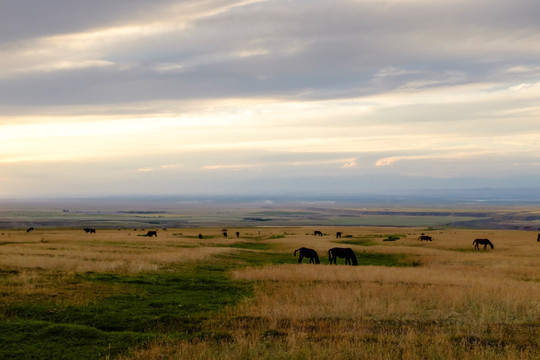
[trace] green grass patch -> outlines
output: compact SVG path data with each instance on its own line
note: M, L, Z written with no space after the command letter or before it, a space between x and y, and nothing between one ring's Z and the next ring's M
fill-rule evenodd
M360 265L389 266L419 266L420 263L411 259L405 254L392 254L372 253L362 252L356 254L359 266Z
M272 235L267 238L269 239L280 239L285 238L285 235Z
M0 306L0 358L19 359L49 358L90 359L104 358L109 354L117 354L126 350L129 346L140 345L148 339L159 337L194 338L204 331L203 323L217 311L251 293L250 284L229 279L226 271L232 265L211 263L178 267L175 271L129 275L106 273L88 273L76 275L74 282L95 283L99 286L108 285L121 285L110 287L120 291L83 306L71 306L61 305L53 299L34 299ZM26 348L27 342L32 343Z
M128 350L128 348L155 338L154 335L129 332L106 332L88 326L73 324L58 324L45 321L38 321L19 319L5 321L0 320L0 358L5 359L78 359L82 360L104 358L117 355Z

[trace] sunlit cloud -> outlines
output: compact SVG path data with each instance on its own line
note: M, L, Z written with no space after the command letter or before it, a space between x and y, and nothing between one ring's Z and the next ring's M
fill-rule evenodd
M341 166L343 167L341 168L349 169L357 167L358 163L354 160L347 162Z
M86 18L88 7L72 5L70 9L84 15L84 24L30 24L0 38L0 171L22 184L36 166L51 179L72 181L62 169L92 166L94 179L129 184L144 190L151 181L160 181L160 191L176 191L179 178L191 180L191 188L214 190L217 180L208 173L220 173L239 180L244 176L262 179L304 175L316 183L324 176L416 176L453 178L457 176L539 176L540 56L536 11L540 6L533 2L519 2L509 8L499 0L470 3L446 1L444 7L426 0L398 0L381 3L375 0L345 1L338 6L325 0L313 3L252 0L197 0L188 2L163 1L136 3L115 14L97 12ZM4 193L22 190L4 187ZM36 7L50 6L29 0Z

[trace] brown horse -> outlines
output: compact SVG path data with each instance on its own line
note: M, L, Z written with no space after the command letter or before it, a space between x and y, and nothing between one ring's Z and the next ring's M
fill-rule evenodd
M485 250L488 245L493 249L494 249L494 246L489 239L475 239L473 242L473 244L476 250L479 250L479 245L484 245L483 250Z
M337 257L344 258L345 258L345 264L354 265L358 265L357 259L355 255L353 250L350 248L343 248L335 247L337 248L332 248L328 250L330 264L335 263L333 264L337 264L336 261Z
M296 253L299 252L299 256L298 263L301 263L303 258L305 257L310 259L310 263L320 264L320 262L318 254L315 250L308 248L303 247L294 251L294 256L296 256Z

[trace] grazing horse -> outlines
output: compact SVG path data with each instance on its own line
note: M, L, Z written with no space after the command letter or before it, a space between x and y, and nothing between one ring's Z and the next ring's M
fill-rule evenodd
M343 248L335 247L337 248L332 248L328 250L330 264L334 263L335 264L337 265L336 260L338 257L343 258L345 258L345 264L354 265L358 265L357 259L355 255L353 250L350 248Z
M336 232L336 238L341 238L342 236L342 232Z
M239 238L240 234L241 233L237 231L236 233L236 237Z
M321 231L316 230L315 232L314 230L314 236L320 236L322 237L323 235Z
M432 241L432 237L427 235L421 235L418 239L418 240L423 241Z
M144 235L142 236L150 237L154 236L157 237L157 230L155 231L149 231Z
M34 227L29 227L26 231L26 232L30 232L34 230Z
M198 234L198 238L201 239L203 238L203 235L202 234Z
M90 234L94 233L95 235L96 231L94 228L84 228L83 231L84 229L85 233L92 233Z
M537 241L538 242L540 242L540 234L538 234Z
M492 244L490 240L486 239L475 239L473 242L473 244L476 250L479 250L479 245L484 245L483 250L485 250L488 245L493 249L494 249L494 245Z
M310 263L320 264L318 253L314 250L309 248L302 247L294 251L294 256L296 256L296 253L299 252L299 257L298 261L299 265L301 263L303 258L305 257L310 259Z

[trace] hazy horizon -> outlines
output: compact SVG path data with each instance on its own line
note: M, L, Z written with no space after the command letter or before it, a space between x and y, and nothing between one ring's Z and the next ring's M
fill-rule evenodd
M540 43L539 2L532 0L487 0L471 1L384 0L306 1L249 0L137 1L27 0L6 3L0 15L0 198L56 198L68 197L202 195L374 194L477 189L529 189L537 194L540 175Z

